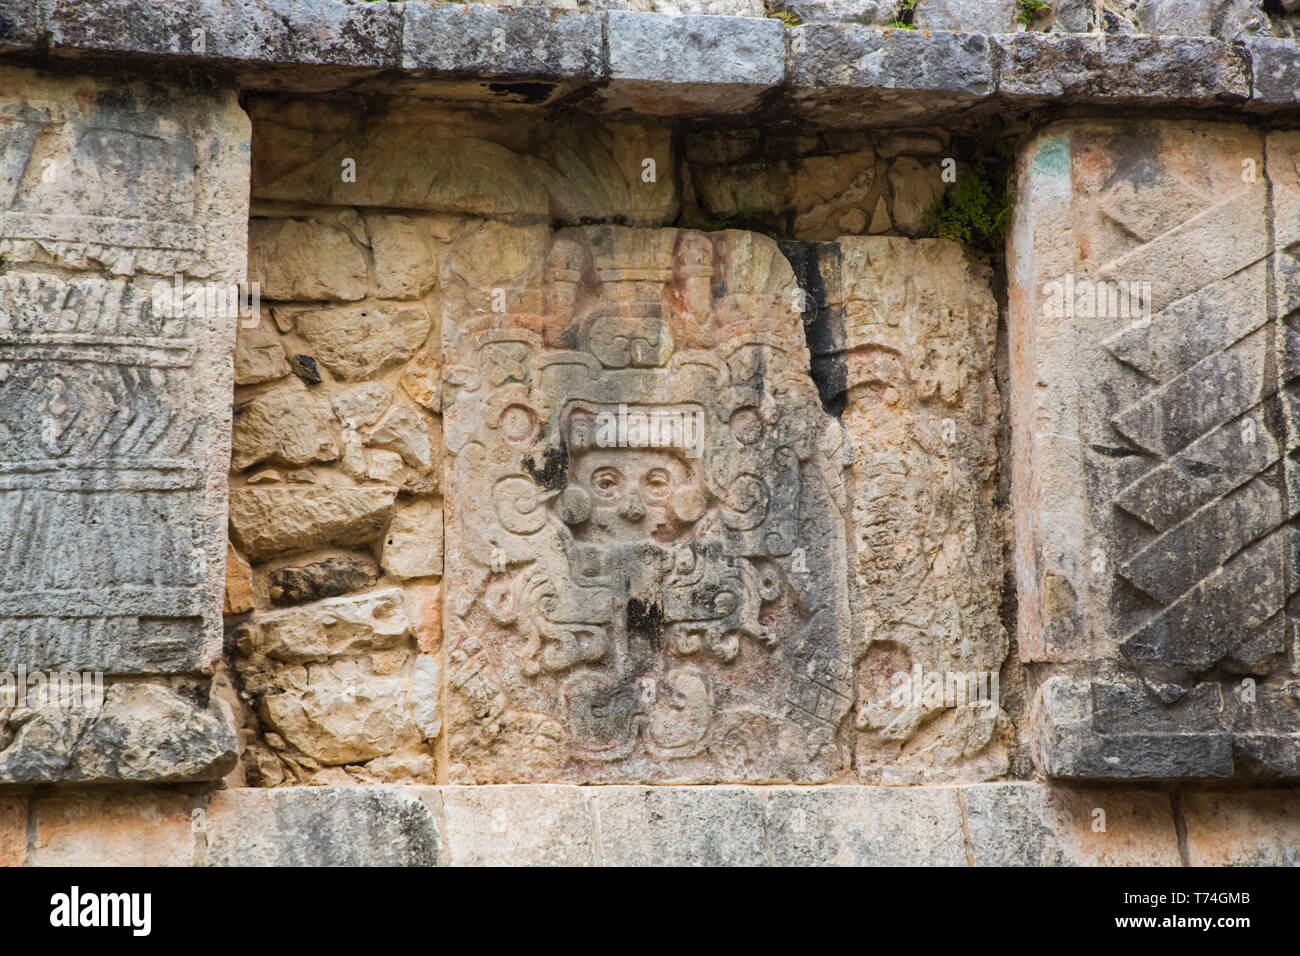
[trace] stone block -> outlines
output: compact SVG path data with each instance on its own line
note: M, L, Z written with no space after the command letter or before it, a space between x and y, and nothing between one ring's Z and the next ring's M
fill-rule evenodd
M2 727L8 743L0 753L0 780L23 783L75 782L90 783L131 783L221 779L238 761L231 709L215 697L201 705L174 691L156 684L118 684L108 685L101 699L70 706L12 709Z
M478 76L495 74L515 78L531 77L595 81L606 75L602 51L602 16L525 7L505 8L482 4L410 4L405 6L402 65L406 70L430 70L453 75L464 74ZM529 90L530 100L544 94L541 90Z
M27 826L29 803L27 796L19 797L0 797L0 867L13 867L27 865Z
M1017 782L973 786L965 790L966 815L974 866L1179 866L1181 862L1171 799L1168 794L1114 789L1084 789Z
M605 866L659 866L678 867L765 866L764 795L757 788L733 787L612 787L595 788L591 801L601 844L601 863Z
M426 502L419 502L398 508L384 538L382 565L387 572L404 579L443 575L443 512Z
M230 495L230 529L241 549L255 561L295 551L304 551L329 545L361 545L377 538L388 522L396 493L394 488L374 487L355 488L313 487L234 488Z
M576 787L536 785L526 786L440 787L444 808L448 864L458 866L589 866L597 864L595 835L589 803L591 790Z
M1243 39L1251 59L1252 76L1251 105L1263 108L1291 107L1300 102L1300 49L1293 38L1253 36Z
M1021 12L1018 0L921 0L916 6L913 19L917 29L924 30L958 31L968 33L999 34L1015 32L1017 15Z
M232 439L232 469L241 471L263 462L292 466L338 460L340 432L329 401L296 379L290 379L286 384L259 394L247 403L237 407Z
M248 789L215 792L207 809L207 866L436 866L442 862L443 846L438 826L423 802L410 789L384 786L361 787L319 787L266 790Z
M892 788L825 786L809 788L780 787L769 790L767 802L767 828L774 866L967 866L959 791L951 788Z
M329 300L352 301L364 298L367 290L367 267L365 253L345 228L313 220L253 218L249 224L249 279L259 283L261 297L273 300Z
M760 95L783 82L785 67L784 26L773 19L709 16L673 16L622 11L608 11L609 85L603 92L606 109L628 109L651 115L742 112L757 105Z
M192 798L179 793L158 791L135 794L120 794L102 790L36 798L32 810L36 834L27 865L67 867L127 867L192 866L197 842L194 828L202 825L202 811L192 811Z
M1271 789L1252 792L1186 793L1177 796L1186 828L1187 862L1189 866L1300 866L1300 797L1294 789Z

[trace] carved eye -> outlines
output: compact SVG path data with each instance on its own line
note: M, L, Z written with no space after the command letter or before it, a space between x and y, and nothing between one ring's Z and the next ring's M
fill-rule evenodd
M607 467L599 469L593 473L591 480L592 487L597 496L606 500L610 500L616 497L622 484L622 476L616 469Z
M671 491L672 481L669 472L661 468L653 468L642 477L642 487L644 495L651 499L658 500L666 498Z

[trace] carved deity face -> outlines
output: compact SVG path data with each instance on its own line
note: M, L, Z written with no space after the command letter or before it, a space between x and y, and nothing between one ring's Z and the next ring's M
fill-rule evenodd
M645 449L593 449L576 455L570 466L569 484L560 497L559 506L562 519L574 528L577 536L585 540L597 541L674 540L703 514L704 493L695 469L674 453Z

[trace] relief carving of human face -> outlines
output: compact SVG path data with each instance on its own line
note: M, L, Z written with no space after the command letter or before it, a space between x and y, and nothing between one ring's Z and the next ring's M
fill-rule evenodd
M646 449L594 449L579 453L571 463L568 486L560 497L559 505L562 519L573 527L578 539L599 543L622 541L652 540L667 543L678 540L703 513L705 504L704 492L694 466L673 453Z

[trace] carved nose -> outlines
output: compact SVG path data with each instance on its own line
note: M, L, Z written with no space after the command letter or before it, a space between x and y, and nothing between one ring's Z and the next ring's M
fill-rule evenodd
M628 519L637 520L643 518L646 512L639 494L635 491L631 491L620 512L621 516Z

